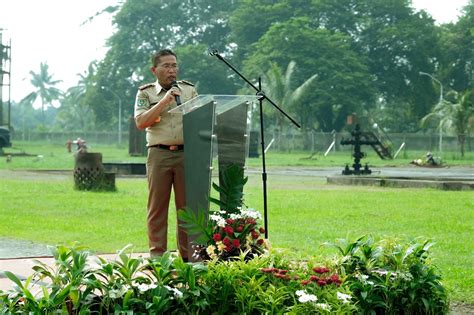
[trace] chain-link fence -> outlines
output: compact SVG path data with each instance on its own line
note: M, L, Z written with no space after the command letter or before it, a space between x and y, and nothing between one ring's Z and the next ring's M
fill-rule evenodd
M327 152L328 150L337 151L350 151L352 146L344 146L340 144L342 139L350 139L351 135L347 132L338 133L310 132L305 133L299 132L280 134L275 132L270 134L265 134L265 142L268 150L285 151L294 151ZM439 151L440 144L442 151L459 151L459 145L457 136L451 136L435 134L391 133L383 135L391 142L394 152L395 152L401 147L406 150L427 151ZM464 146L465 152L472 152L474 149L474 141L473 137L467 137Z
M279 151L286 152L299 151L314 152L349 151L353 148L349 145L344 146L340 144L341 140L351 138L350 134L346 132L340 133L308 132L296 132L284 133L270 132L265 134L265 145L269 151ZM408 133L404 134L394 133L383 135L391 140L393 152L396 152L402 145L405 150L426 151L439 151L440 145L441 144L442 151L459 151L459 145L457 136L447 135L440 136L438 133L426 134L418 134ZM28 141L52 143L63 144L70 140L74 140L79 137L86 140L90 144L118 144L118 132L28 132L15 132L13 136L13 141ZM474 137L470 136L466 138L464 146L465 152L474 152ZM122 132L122 145L128 146L129 142L129 132ZM259 132L252 132L252 136L256 135L259 136ZM258 140L258 148L260 151L260 140ZM136 140L136 135L132 136Z

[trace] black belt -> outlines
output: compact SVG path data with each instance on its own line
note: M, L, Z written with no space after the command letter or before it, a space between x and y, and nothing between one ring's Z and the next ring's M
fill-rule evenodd
M172 145L156 144L158 145L153 145L149 146L149 148L154 147L171 151L180 151L184 149L184 145L180 144L181 145Z

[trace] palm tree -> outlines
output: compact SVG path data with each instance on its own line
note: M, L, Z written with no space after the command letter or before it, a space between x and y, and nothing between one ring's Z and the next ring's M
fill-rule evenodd
M317 74L312 76L296 88L293 88L296 65L296 61L290 61L287 67L285 74L284 75L276 63L272 63L267 73L264 74L264 79L262 84L265 92L269 97L283 108L284 106L288 109L295 109L301 98L316 78ZM283 121L283 117L278 111L272 111L276 118L276 124L279 130L281 129Z
M91 62L88 67L88 70L81 74L77 74L79 78L77 85L70 88L67 91L62 105L58 112L57 119L63 128L78 130L84 132L93 127L94 120L94 114L91 107L87 102L85 95L89 89L93 88L93 78L96 72L96 62Z
M455 91L451 91L446 95L446 99L436 105L433 109L433 111L424 117L421 122L424 127L428 121L433 120L438 121L438 128L446 129L449 128L453 128L456 133L458 138L458 142L460 146L461 156L464 157L464 147L465 141L474 124L474 91L465 91L463 94Z
M30 71L31 78L30 82L36 89L36 90L27 95L24 99L21 100L22 103L28 103L32 105L36 100L39 97L41 101L42 109L42 122L45 126L45 117L44 113L47 106L51 104L54 100L58 100L62 95L62 91L54 86L63 81L59 80L53 80L52 75L49 74L48 70L49 66L45 63L41 63L39 73L37 73Z

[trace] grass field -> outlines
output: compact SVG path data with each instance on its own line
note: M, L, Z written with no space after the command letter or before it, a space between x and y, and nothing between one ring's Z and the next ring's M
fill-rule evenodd
M339 238L353 239L369 233L378 238L405 238L422 237L434 240L436 244L433 248L433 261L440 269L453 300L474 304L474 241L474 193L467 191L443 191L427 189L406 189L327 185L322 178L299 176L270 175L268 179L269 238L273 247L285 249L290 256L297 258L333 255L333 251L320 246L324 242L332 242ZM62 147L50 145L44 146L26 144L25 152L33 154L42 153L43 157L14 157L10 164L0 159L0 237L31 240L47 244L68 244L77 241L98 252L114 252L129 243L133 244L136 251L147 251L145 224L147 187L145 178L117 178L117 192L110 193L86 192L74 191L71 172L64 175L52 175L43 172L25 173L21 169L73 169L73 157ZM314 160L301 159L305 154L276 154L268 153L268 167L288 165L320 166L335 165L318 158ZM246 188L246 202L248 206L262 210L262 189L259 175L251 175ZM98 148L104 155L104 161L143 161L144 157L128 158L119 148L111 147ZM175 248L174 211L170 215L169 248ZM334 155L332 163L344 162L349 157ZM250 162L258 165L259 158Z
M5 158L0 158L0 169L56 169L71 170L74 166L74 153L67 153L65 145L51 143L47 144L35 142L23 142L17 141L12 148L5 148L5 155L13 154L11 162L7 163ZM340 152L330 152L326 157L323 152L318 152L313 155L308 152L281 152L269 151L266 155L266 165L270 167L273 166L296 166L315 167L338 166L342 168L347 164L351 165L353 161L350 151ZM372 149L364 146L363 150L368 156L360 161L363 164L367 163L372 166L408 166L410 162L416 159L423 159L426 153L421 151L402 151L395 160L381 160ZM146 157L132 157L128 155L128 147L124 146L120 147L116 145L97 145L93 144L89 146L89 152L97 152L102 153L103 158L103 162L144 162ZM474 152L466 152L464 158L461 157L459 152L445 152L441 154L434 152L434 156L440 156L446 166L465 165L474 166ZM250 158L246 161L249 167L260 167L263 159L259 158ZM15 156L24 153L30 156Z

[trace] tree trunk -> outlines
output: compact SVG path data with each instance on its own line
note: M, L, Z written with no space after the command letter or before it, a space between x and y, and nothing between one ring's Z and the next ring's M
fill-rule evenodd
M458 142L460 146L461 156L463 159L464 157L464 148L465 138L465 134L459 134L458 137Z

